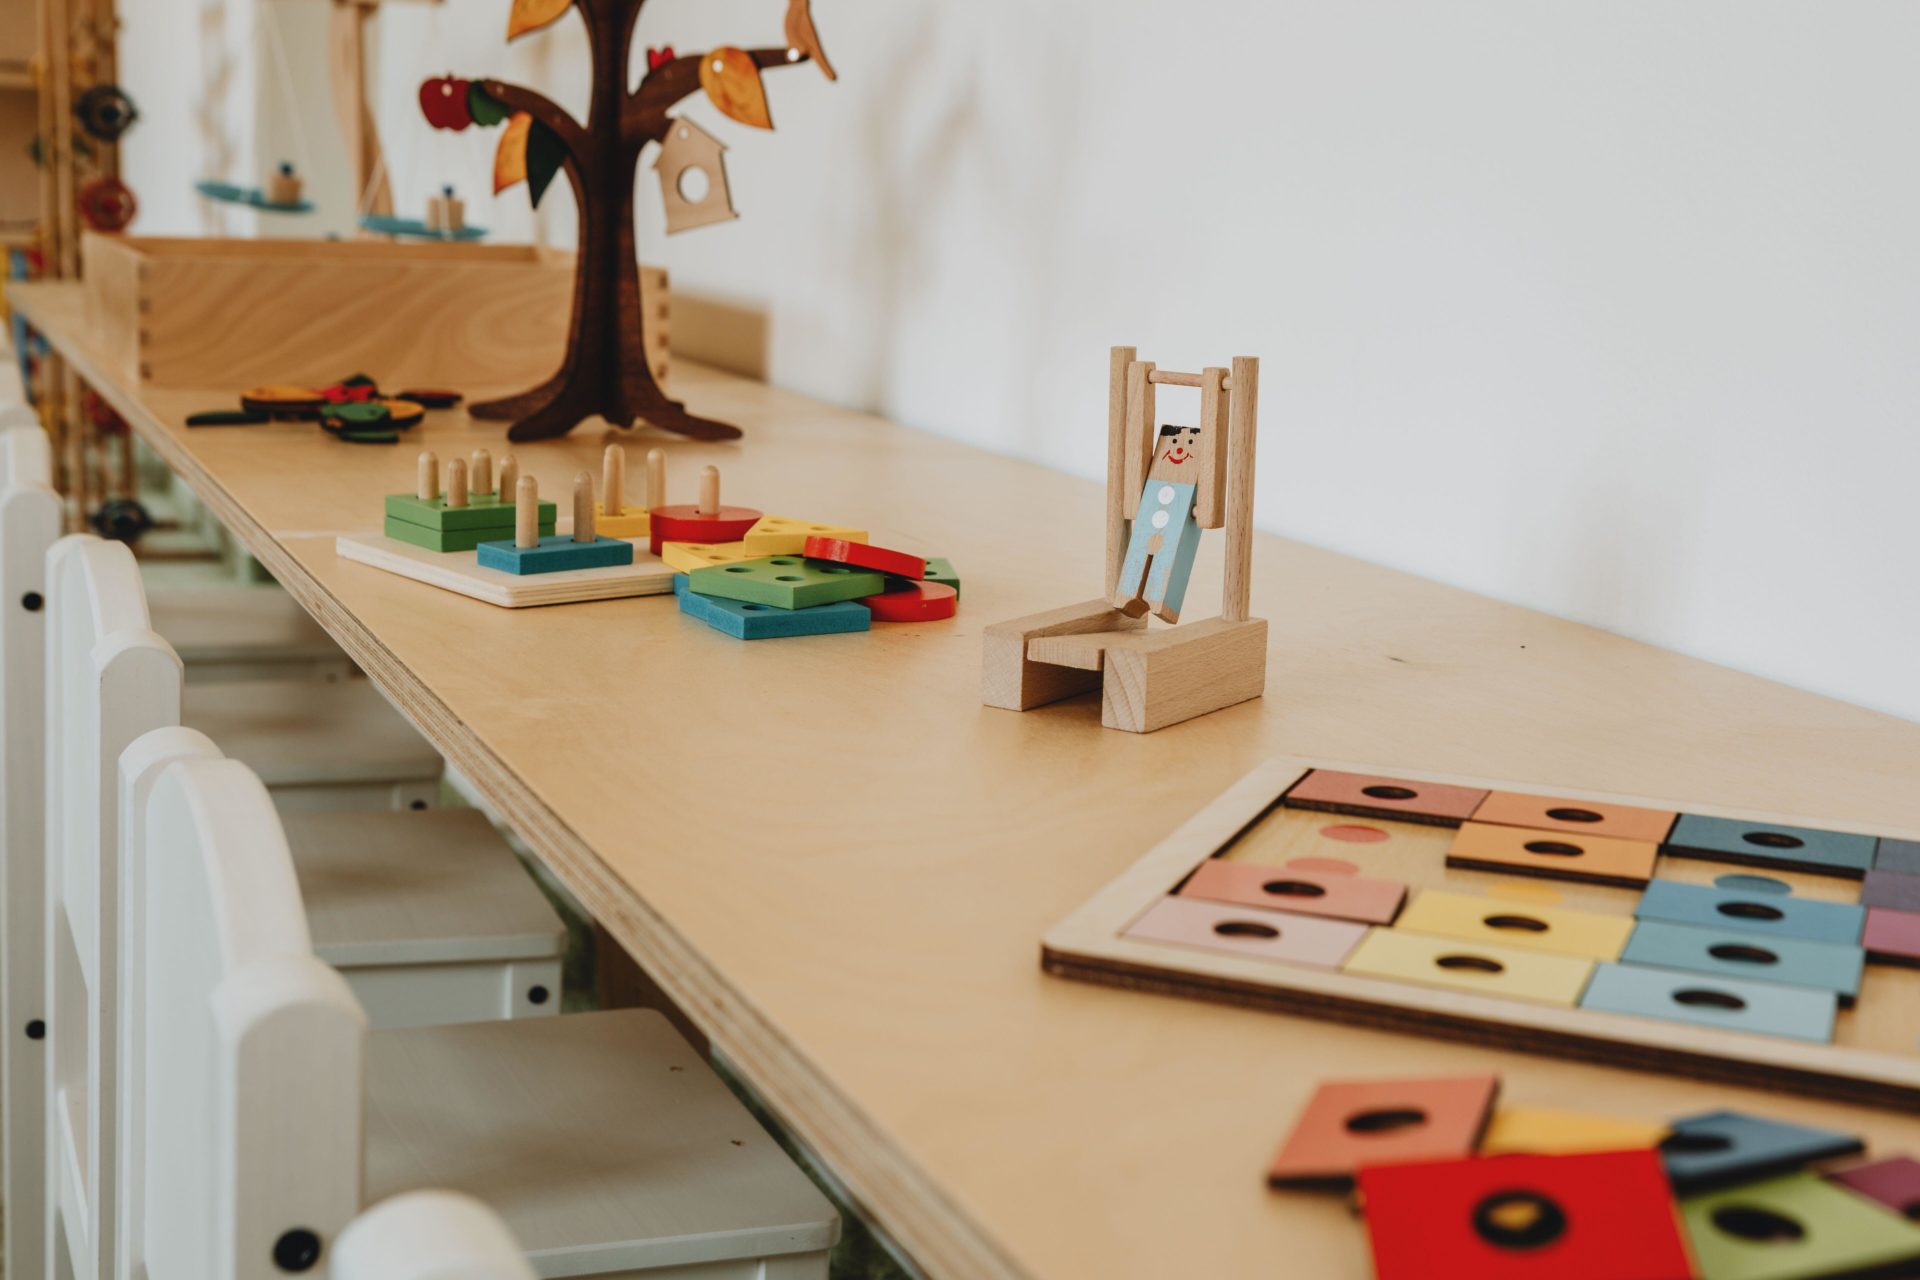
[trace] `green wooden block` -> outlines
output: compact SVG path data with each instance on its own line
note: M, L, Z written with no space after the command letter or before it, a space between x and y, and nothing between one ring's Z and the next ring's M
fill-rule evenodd
M811 561L799 556L773 556L696 569L689 577L691 589L699 594L755 603L786 609L800 609L879 594L885 590L885 574L822 561Z
M1895 1269L1920 1259L1920 1228L1888 1208L1811 1173L1798 1173L1681 1198L1680 1211L1702 1280L1805 1280L1810 1277L1894 1274Z
M516 503L499 501L495 495L472 495L469 506L462 508L447 508L443 497L424 501L413 494L394 494L385 498L385 513L389 521L396 520L436 530L486 529L492 531L507 530L510 537L514 527ZM544 527L553 525L557 517L556 503L543 501L539 505L539 523Z
M505 527L485 527L442 531L388 516L383 530L388 537L438 552L473 552L482 542L506 539L510 541L513 530L511 521ZM544 513L538 532L544 537L555 534L555 524L551 513Z

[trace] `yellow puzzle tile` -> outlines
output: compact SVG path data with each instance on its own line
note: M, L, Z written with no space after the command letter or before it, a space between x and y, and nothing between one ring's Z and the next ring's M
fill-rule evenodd
M1495 1113L1481 1142L1481 1154L1577 1154L1655 1148L1670 1132L1665 1124L1620 1119L1587 1113L1526 1106L1500 1107Z
M1524 899L1429 890L1419 893L1396 920L1396 927L1411 932L1515 948L1610 961L1618 959L1636 923L1630 914L1610 915L1555 907Z
M744 543L704 544L681 542L663 542L661 549L661 559L678 573L691 573L697 569L755 558L754 554L744 549Z
M628 505L623 505L621 514L608 516L600 502L595 501L596 533L601 536L625 539L647 539L650 535L650 513L648 508Z
M1569 1007L1576 1005L1594 968L1592 960L1406 932L1398 928L1375 928L1357 947L1343 967L1346 973L1517 1000Z
M749 557L803 553L806 538L821 537L860 543L868 542L868 531L810 522L781 516L763 516L744 536L743 544Z

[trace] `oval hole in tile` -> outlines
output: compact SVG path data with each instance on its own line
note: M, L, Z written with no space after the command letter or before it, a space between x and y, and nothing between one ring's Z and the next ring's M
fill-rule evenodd
M1415 790L1399 786L1376 784L1362 788L1362 794L1372 798L1393 801L1405 801L1415 799L1418 794Z
M1777 954L1763 948L1746 944L1734 943L1722 943L1709 948L1709 955L1717 959L1735 963L1759 965L1772 965L1780 962Z
M1597 823L1604 820L1604 815L1591 810L1574 807L1557 807L1546 811L1546 816L1557 821L1583 823Z
M1485 917L1483 922L1487 927L1502 930L1541 933L1549 932L1550 927L1548 923L1533 917L1514 914L1498 914Z
M1493 975L1504 972L1505 966L1499 962L1486 957L1467 954L1452 954L1439 957L1434 961L1437 966L1452 971L1461 971Z
M1543 1247L1561 1238L1567 1230L1568 1221L1564 1210L1552 1199L1531 1191L1513 1190L1495 1193L1483 1199L1476 1205L1473 1215L1473 1228L1487 1242L1503 1249L1525 1250Z
M1358 1134L1374 1134L1394 1132L1426 1124L1428 1116L1424 1110L1412 1107L1388 1107L1359 1112L1347 1118L1344 1125L1348 1131Z
M1743 834L1742 840L1747 843L1766 848L1779 849L1792 849L1804 847L1805 843L1803 839L1784 833L1772 831L1751 831Z
M1213 927L1213 931L1220 936L1248 938L1275 939L1281 937L1281 931L1274 926L1254 921L1231 920L1218 922Z
M1327 891L1323 886L1300 880L1275 880L1263 883L1262 890L1270 895L1306 898L1315 898L1324 897Z
M1542 855L1560 857L1582 857L1586 851L1581 847L1564 841L1538 840L1528 842L1523 846L1527 851Z
M1730 993L1708 988L1686 988L1674 992L1671 998L1676 1003L1694 1008L1710 1008L1730 1012L1737 1012L1747 1008L1747 1001Z
M1710 1216L1716 1229L1726 1234L1748 1242L1768 1244L1786 1244L1801 1240L1806 1234L1805 1228L1798 1222L1770 1209L1758 1206L1735 1203L1719 1206Z
M1784 918L1784 911L1765 903L1742 901L1732 901L1718 904L1716 910L1721 914L1736 919L1766 921L1777 921Z
M1682 1154L1703 1154L1723 1152L1733 1148L1733 1140L1724 1134L1709 1132L1676 1131L1671 1133L1658 1144L1662 1152Z

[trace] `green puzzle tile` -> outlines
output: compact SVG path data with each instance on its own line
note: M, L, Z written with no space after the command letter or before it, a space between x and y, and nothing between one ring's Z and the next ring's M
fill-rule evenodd
M689 576L691 589L699 594L768 605L785 609L800 609L879 594L885 590L885 574L791 556L774 556L697 569Z
M511 540L514 530L511 520L506 526L459 529L444 532L388 516L383 530L387 537L438 552L473 552L483 541ZM542 537L555 535L556 527L552 516L544 512L538 531Z
M1884 1206L1809 1173L1800 1173L1681 1198L1680 1211L1703 1280L1802 1280L1812 1277L1891 1274L1900 1264L1920 1259L1920 1228Z
M502 503L493 495L474 495L469 506L462 508L447 508L443 497L424 501L413 494L394 494L385 498L385 514L389 522L400 521L434 530L446 531L482 528L490 530L507 529L510 533L514 525L516 507L514 503ZM542 526L551 526L557 518L557 505L547 500L539 503L539 521Z

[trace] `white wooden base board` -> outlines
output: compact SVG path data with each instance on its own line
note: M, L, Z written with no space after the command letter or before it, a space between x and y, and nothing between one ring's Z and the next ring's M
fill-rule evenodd
M566 571L535 575L516 575L480 566L474 553L439 553L378 534L340 535L336 540L336 553L345 558L508 609L672 593L675 570L637 544L632 565Z

